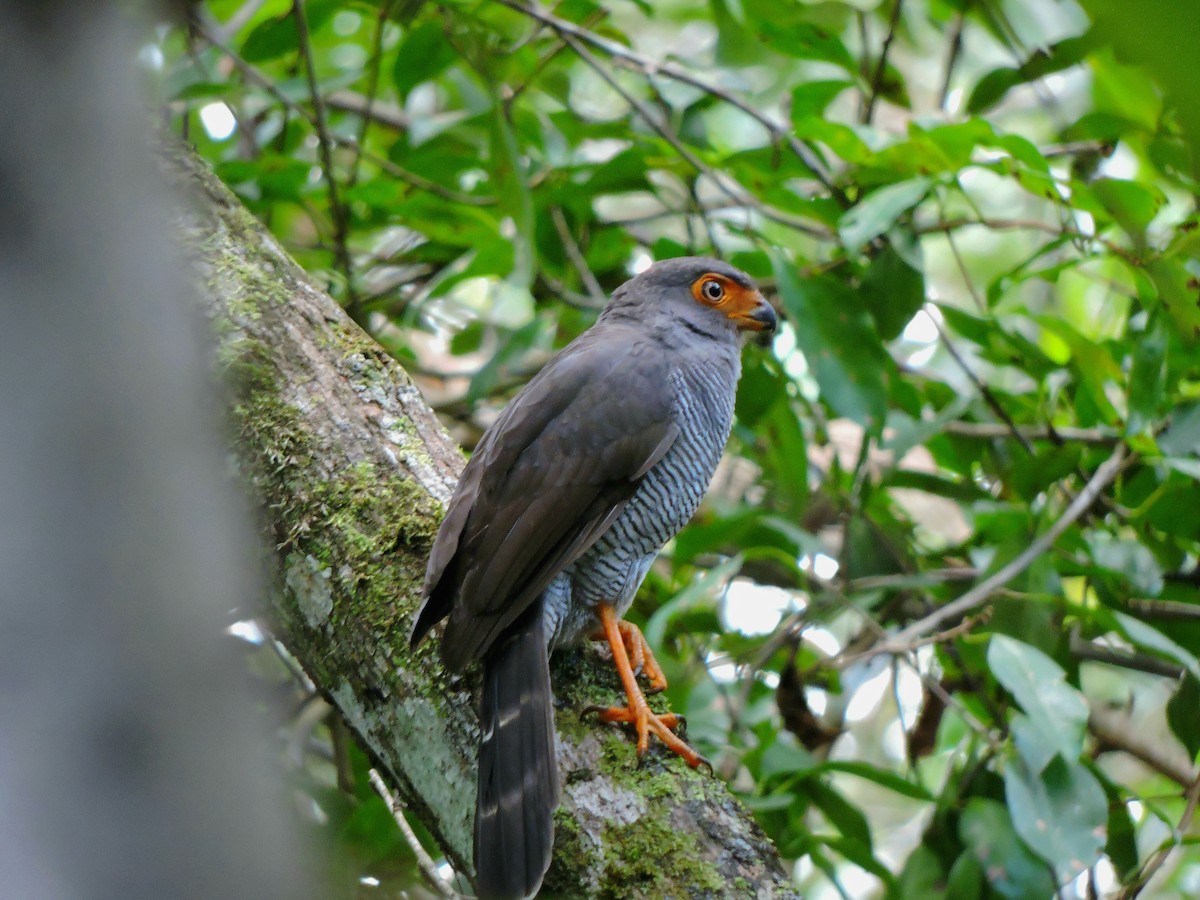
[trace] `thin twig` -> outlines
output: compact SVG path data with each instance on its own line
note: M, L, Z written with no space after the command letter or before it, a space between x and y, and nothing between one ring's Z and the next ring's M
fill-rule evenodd
M1069 649L1072 657L1076 660L1094 662L1176 680L1180 679L1184 673L1184 668L1147 654L1122 652L1098 645L1085 639L1073 631L1069 641Z
M862 114L862 124L871 124L879 93L886 73L887 59L898 26L902 5L902 0L894 0L888 28L877 63L872 76L869 90Z
M915 660L909 655L898 657L915 673L920 677L922 684L946 706L955 710L965 723L988 744L992 751L998 753L1003 750L1003 741L993 729L984 724L958 696L946 690L938 680L920 669Z
M849 580L844 584L844 592L848 595L876 590L902 589L954 581L972 580L978 577L979 569L964 566L922 571L911 574L907 573L895 575L865 576Z
M1191 621L1200 620L1200 605L1186 602L1155 599L1145 599L1133 598L1126 601L1130 611L1140 616L1152 619L1182 621Z
M376 769L372 768L368 771L370 783L387 805L405 840L409 845L417 860L419 868L432 888L442 897L451 900L460 896L438 872L437 867L418 839L405 817L403 807L391 792Z
M533 84L548 64L569 47L560 35L558 40L552 48L541 56L530 71L524 73L521 82L512 87L512 93L504 100L506 107L511 107L516 100L529 86ZM607 11L600 7L584 19L582 26L589 29L598 22L607 16ZM512 48L513 52L536 38L540 32L541 28L533 30L529 36Z
M411 126L411 121L406 112L397 104L381 101L351 90L338 90L325 95L326 107L354 114L397 131L407 131Z
M995 231L1006 230L1032 230L1045 232L1059 238L1063 238L1075 241L1094 241L1102 245L1110 252L1120 257L1132 266L1140 268L1142 264L1132 252L1099 235L1086 233L1065 225L1033 219L998 219L982 217L962 217L954 219L930 223L915 223L912 228L913 233L919 236L923 234L948 232L967 227L976 226Z
M326 123L325 108L317 80L306 14L303 0L293 0L293 16L295 21L299 49L304 60L306 78L313 106L314 120L318 138L318 147L327 187L333 230L334 254L346 279L346 309L357 319L358 301L354 283L354 269L347 245L348 229L347 211L340 198L333 163L332 143Z
M365 108L361 115L357 140L359 151L355 153L347 183L348 189L353 187L357 182L362 158L361 149L365 147L368 128L373 120L372 111L376 101L383 50L383 40L384 28L394 0L386 0L380 4L372 43L372 48L368 72L368 82L365 100Z
M554 207L551 212L551 218L562 242L565 253L577 272L595 309L603 308L607 301L605 292L592 272L577 242L571 232L560 207Z
M950 87L954 70L961 55L963 43L963 31L965 19L965 13L958 12L953 20L949 37L949 49L945 65L941 87L939 93L938 108L945 112L950 91Z
M1049 145L1039 149L1039 153L1046 159L1090 153L1096 153L1106 156L1111 155L1117 145L1112 141L1086 140Z
M1186 803L1184 812L1173 835L1165 841L1145 863L1132 883L1124 887L1116 896L1116 900L1131 900L1139 895L1171 854L1180 844L1179 837L1190 830L1200 798L1200 779L1195 779L1185 793Z
M944 234L960 275L978 311L982 312L986 311L986 306L975 285L970 272L958 248L953 232L947 230ZM940 191L937 198L939 214L944 217L945 213L945 201Z
M1067 426L1032 426L1018 425L1015 430L1023 438L1029 441L1051 441L1055 443L1078 443L1092 445L1110 446L1120 441L1121 437L1115 430L1102 428L1079 428ZM1006 425L994 423L978 423L959 421L951 421L944 426L944 432L955 436L987 440L1013 438L1013 429Z
M978 615L966 618L954 626L945 631L919 638L909 642L903 646L904 654L896 653L896 649L900 647L900 642L895 640L873 646L866 650L848 655L840 656L832 663L837 669L844 669L851 665L874 657L884 652L891 652L897 655L905 655L923 646L950 642L968 633L978 625L986 623L991 617L990 608L982 611Z
M1020 432L1016 424L995 395L970 366L954 345L947 331L937 318L930 316L929 320L933 323L943 345L954 361L974 385L989 408L1003 422L1009 433L1030 456L1034 455L1032 445Z
M962 596L897 632L889 642L873 649L874 653L903 651L947 622L962 617L983 603L996 591L1024 571L1037 559L1048 550L1062 533L1085 513L1117 475L1126 461L1125 445L1118 445L1113 452L1096 470L1092 477L1059 518L1015 558Z

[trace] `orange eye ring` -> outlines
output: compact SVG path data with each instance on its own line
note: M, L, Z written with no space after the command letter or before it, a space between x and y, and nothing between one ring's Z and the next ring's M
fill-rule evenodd
M692 283L691 292L696 301L705 305L715 307L724 303L730 298L730 285L724 277L711 273L706 273Z

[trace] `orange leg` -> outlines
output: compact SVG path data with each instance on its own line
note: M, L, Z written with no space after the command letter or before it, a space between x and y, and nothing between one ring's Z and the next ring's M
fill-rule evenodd
M682 718L671 713L656 714L651 711L636 679L634 660L637 668L645 672L650 682L651 691L660 691L666 687L667 682L641 632L636 626L618 619L613 608L605 604L598 604L597 611L601 622L603 637L610 646L618 673L628 700L628 707L592 708L585 712L597 712L601 721L634 724L637 736L637 751L639 759L647 752L650 732L654 734L670 749L680 756L694 769L702 765L712 771L712 765L673 732L682 722Z
M668 685L666 677L653 654L652 650L638 626L622 619L618 619L616 624L632 670L635 676L644 675L650 683L644 693L653 694L663 691ZM590 635L592 640L607 641L607 635L603 626ZM604 607L611 613L611 608Z

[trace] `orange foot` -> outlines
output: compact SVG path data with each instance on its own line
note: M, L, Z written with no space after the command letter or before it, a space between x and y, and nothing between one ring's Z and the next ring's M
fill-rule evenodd
M645 674L649 682L649 692L656 693L666 688L667 681L640 629L635 625L618 619L612 607L606 604L599 604L597 609L602 631L594 637L608 641L628 702L628 707L589 707L584 714L596 712L602 722L633 724L637 735L637 753L640 761L648 749L650 732L654 734L670 749L685 760L693 768L704 766L713 771L712 765L675 734L673 730L685 724L683 718L672 713L656 714L650 708L636 680L636 673Z

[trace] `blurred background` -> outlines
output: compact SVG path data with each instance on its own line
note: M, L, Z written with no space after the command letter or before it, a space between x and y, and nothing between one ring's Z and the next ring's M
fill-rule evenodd
M1186 1L1134 6L1101 0L892 0L526 3L522 0L209 0L136 32L129 54L160 122L199 151L290 252L413 377L454 436L468 451L510 397L553 353L590 325L610 290L655 259L691 253L720 255L754 274L784 318L771 344L747 348L733 438L703 509L656 562L633 612L658 652L691 737L776 841L805 897L1197 897L1200 884L1193 820L1200 744L1200 483L1200 267L1195 206L1200 103L1192 56L1200 42L1200 6ZM412 847L367 779L368 761L245 604L230 626L271 703L297 823L330 850L337 882L364 897L425 896ZM933 612L983 583L955 617Z

